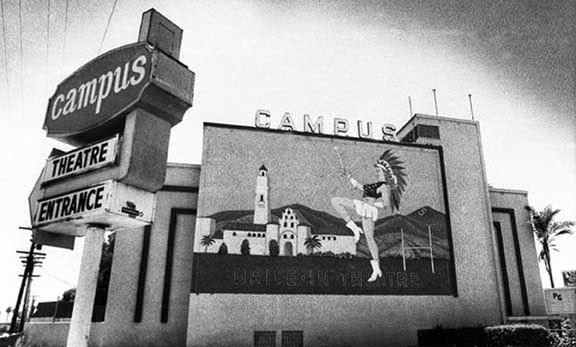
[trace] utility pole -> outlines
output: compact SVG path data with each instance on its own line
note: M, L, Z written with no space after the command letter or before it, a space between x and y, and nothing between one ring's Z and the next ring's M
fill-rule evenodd
M27 280L28 275L32 267L32 262L31 260L35 245L33 241L31 241L30 249L28 253L29 255L26 264L24 272L22 276L22 280L17 299L12 318L9 333L16 333L16 327L18 316L18 314L24 290Z
M26 312L27 301L29 297L31 277L39 277L32 274L35 264L41 264L41 260L45 257L46 253L34 252L34 250L37 246L31 238L31 243L29 251L16 251L16 253L22 254L26 254L26 256L20 256L21 260L24 265L24 272L21 276L22 280L12 318L9 332L14 333L23 331ZM17 328L18 319L18 315L22 301L23 292L26 287L26 297L19 326ZM19 229L28 230L32 230L31 228L19 227Z

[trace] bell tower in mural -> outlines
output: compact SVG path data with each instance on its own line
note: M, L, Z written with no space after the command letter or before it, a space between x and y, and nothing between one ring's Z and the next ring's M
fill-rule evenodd
M268 170L263 164L259 169L257 178L256 183L256 190L254 210L254 224L267 224L270 219L269 194Z

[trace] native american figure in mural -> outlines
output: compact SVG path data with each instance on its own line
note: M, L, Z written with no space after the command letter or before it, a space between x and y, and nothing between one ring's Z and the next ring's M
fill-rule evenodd
M343 175L354 188L364 192L361 200L344 197L335 197L331 199L332 205L337 212L346 222L346 226L354 233L355 241L358 242L361 234L365 234L368 246L372 257L370 261L372 268L372 273L368 281L373 282L382 276L379 260L379 249L374 237L374 225L379 216L379 209L383 210L385 214L390 214L399 209L402 195L406 187L406 175L403 163L391 150L386 150L378 159L374 166L378 180L376 183L362 184L352 177L351 171L345 168L338 152ZM355 223L350 216L350 210L361 217L362 229Z

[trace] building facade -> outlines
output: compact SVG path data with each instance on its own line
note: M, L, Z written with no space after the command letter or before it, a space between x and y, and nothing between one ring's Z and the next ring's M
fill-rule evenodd
M343 187L306 186L296 194L276 187L300 187L308 178L290 174L290 166L297 166L297 172L324 172L330 161L295 163L288 157L262 163L265 150L253 157L229 180L239 188L232 193L225 182L213 184L224 172L209 158L203 158L202 165L169 164L165 184L158 196L153 226L117 234L108 299L104 322L94 323L91 339L92 346L280 346L295 341L307 346L416 346L418 330L500 324L510 317L543 316L545 310L534 239L527 223L528 215L524 208L528 203L526 192L491 188L487 181L478 122L417 114L397 133L399 143L373 144L373 140L345 139L316 134L279 131L205 123L204 148L219 145L223 150L236 151L218 136L223 132L247 143L290 145L303 156L308 148L339 148L344 155L365 147L376 152L389 146L402 155L410 170L403 205L396 212L380 216L374 223L376 239L388 245L379 252L383 275L375 282L366 282L369 272L369 247L365 247L366 234L357 245L353 235L327 206L324 191L336 196L346 193ZM29 341L42 341L47 346L65 345L67 326L65 322L37 322L27 325ZM242 243L248 239L250 256L242 255ZM278 256L271 256L271 241L277 242ZM289 196L302 196L301 201L290 201ZM327 183L338 178L318 177ZM219 254L223 244L228 248L225 255ZM321 246L310 246L313 236Z

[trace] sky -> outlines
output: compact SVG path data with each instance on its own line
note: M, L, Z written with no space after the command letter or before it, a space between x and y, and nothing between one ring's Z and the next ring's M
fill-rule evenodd
M203 121L253 126L255 110L270 109L272 126L277 126L285 111L298 120L306 113L316 117L371 121L376 125L391 123L400 128L410 117L408 96L416 113L435 114L432 89L436 89L440 116L471 119L467 94L472 94L475 119L480 122L488 182L495 187L528 190L530 204L539 210L548 205L561 209L558 220L576 220L576 56L575 24L576 2L570 1L235 1L202 0L190 1L102 0L2 0L0 50L0 122L1 130L0 208L4 222L0 247L0 268L3 284L0 288L0 322L5 319L4 309L15 304L22 269L15 250L28 250L30 233L17 227L30 225L27 199L52 148L72 148L46 137L42 127L47 103L58 83L100 53L137 40L142 12L154 7L184 30L180 59L196 74L194 105L172 131L168 161L200 164ZM44 247L47 257L33 284L32 293L38 301L52 301L76 283L83 243L79 238L74 251ZM552 255L556 283L562 283L560 269L576 269L576 236L560 238L559 252ZM543 271L543 286L550 286Z

